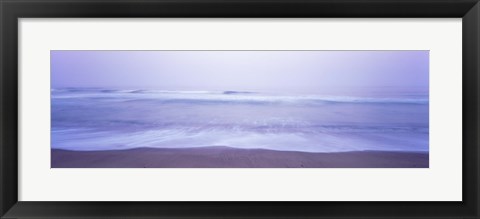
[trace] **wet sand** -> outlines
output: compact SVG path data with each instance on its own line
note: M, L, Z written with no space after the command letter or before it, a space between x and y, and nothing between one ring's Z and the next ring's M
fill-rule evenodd
M429 168L429 157L428 153L418 152L398 152L376 151L343 152L327 153L316 153L285 151L280 151L260 149L242 149L218 146L218 147L184 148L176 148L172 149L162 148L142 148L123 150L93 151L74 151L55 149L51 149L51 167L54 168Z

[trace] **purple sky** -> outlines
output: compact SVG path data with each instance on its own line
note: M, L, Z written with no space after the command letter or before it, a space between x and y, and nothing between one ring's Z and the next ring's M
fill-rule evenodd
M51 78L52 88L73 87L85 87L184 90L292 90L315 91L324 89L350 87L374 87L383 86L406 87L419 87L428 88L429 60L429 51L423 51L51 51Z

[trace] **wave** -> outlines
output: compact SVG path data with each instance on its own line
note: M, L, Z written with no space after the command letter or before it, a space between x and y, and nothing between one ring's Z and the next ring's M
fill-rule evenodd
M139 89L141 90L134 90L129 93L133 93L154 94L156 93L161 94L219 94L223 92L211 91L182 91L164 90L143 90Z
M198 130L194 131L186 129L155 129L125 133L112 131L101 131L93 129L52 129L52 148L80 150L95 150L116 149L137 148L142 147L165 148L176 148L214 146L226 146L245 149L254 148L289 151L324 152L358 151L365 150L410 151L428 151L428 133L398 133L380 136L379 138L377 133L364 133L360 134L352 133L317 133L313 135L307 135L291 132L263 133L239 130L235 131L219 129Z
M366 97L344 96L308 95L289 95L273 94L245 91L235 91L231 90L225 91L184 91L162 90L137 90L131 89L127 90L103 89L88 89L67 88L63 89L52 89L52 98L108 98L124 100L136 100L157 101L165 103L235 103L258 104L288 103L295 104L319 104L338 103L381 104L429 104L428 98L382 98Z
M253 94L257 92L242 91L224 91L221 93L226 94L230 94L228 95L233 94Z

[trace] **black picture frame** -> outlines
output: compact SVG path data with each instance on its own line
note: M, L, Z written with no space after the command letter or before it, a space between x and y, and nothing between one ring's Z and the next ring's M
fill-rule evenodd
M479 165L479 100L480 6L477 0L140 0L8 0L0 0L1 38L0 111L0 214L1 218L185 218L374 218L479 218ZM32 202L18 201L18 25L18 18L73 18L88 18L179 17L210 17L214 18L241 17L275 18L295 17L402 18L440 18L451 17L462 18L463 79L463 153L463 201L459 202L224 202Z

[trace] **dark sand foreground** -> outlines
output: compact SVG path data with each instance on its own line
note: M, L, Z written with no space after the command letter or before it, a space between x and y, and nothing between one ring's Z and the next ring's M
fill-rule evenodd
M329 153L317 153L282 151L278 151L261 149L241 149L226 147L204 147L200 148L167 149L145 148L122 150L96 151L70 151L66 150L52 149L51 158L51 167L54 168L429 168L429 157L428 153L416 152L396 152L374 151L347 152Z

